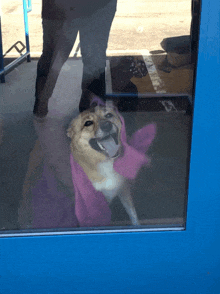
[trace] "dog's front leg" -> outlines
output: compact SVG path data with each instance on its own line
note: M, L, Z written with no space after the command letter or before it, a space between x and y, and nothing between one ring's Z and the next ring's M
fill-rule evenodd
M134 225L140 225L138 218L133 202L131 195L130 188L127 182L123 187L118 195L123 205L131 220L133 226Z

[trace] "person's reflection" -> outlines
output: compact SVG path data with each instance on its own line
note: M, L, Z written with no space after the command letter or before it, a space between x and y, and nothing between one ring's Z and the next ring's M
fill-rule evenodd
M96 94L103 97L105 93L105 76L106 52L110 29L116 10L117 0L43 0L42 5L43 45L43 53L38 63L37 70L36 88L35 97L34 114L39 117L43 117L47 115L48 111L48 101L51 96L61 69L63 65L68 58L76 39L79 30L80 35L80 43L83 65L82 91L82 95L79 106L79 110L82 111L89 107L89 102L84 95L84 90L88 88Z
M38 138L34 148L30 155L28 167L23 187L23 198L20 204L19 213L19 223L21 229L34 228L59 228L76 227L78 224L74 211L74 192L71 174L70 161L69 159L70 153L69 143L66 134L66 129L69 122L69 117L55 118L50 116L44 119L34 118L34 125Z

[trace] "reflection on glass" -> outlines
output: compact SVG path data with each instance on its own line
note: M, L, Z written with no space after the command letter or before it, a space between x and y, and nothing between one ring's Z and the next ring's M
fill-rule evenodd
M112 27L108 46L105 79L107 98L107 103L88 91L91 108L79 115L78 107L81 95L81 85L83 69L78 40L74 46L76 58L68 59L61 71L49 103L49 114L42 119L32 115L37 62L33 60L28 64L24 63L7 75L5 84L0 84L1 94L0 135L0 196L0 231L31 229L66 229L81 230L86 227L107 228L139 228L184 226L185 220L191 122L191 96L193 92L193 74L195 63L195 51L192 50L190 33L191 15L191 1L182 1L179 5L179 9L172 10L173 19L167 14L172 8L168 2L162 9L158 3L145 9L147 14L137 20L136 15L143 11L143 2L139 1L133 11L127 11L123 1L118 0L118 8ZM155 32L155 25L160 34L156 37L148 32ZM156 17L155 12L159 15L163 12L164 19ZM121 29L127 32L122 38ZM170 31L171 26L176 27L174 31ZM194 33L197 28L194 21ZM122 27L122 18L125 22Z
M7 131L14 133L14 138L6 135L7 141L3 141L1 148L2 165L1 170L7 172L2 177L1 188L3 192L1 199L5 201L1 207L6 209L1 213L4 217L2 229L16 229L16 210L20 199L19 216L19 222L20 228L66 228L83 226L117 226L134 224L149 225L161 224L170 225L175 224L179 225L184 223L184 215L187 177L188 145L190 130L191 118L182 111L161 112L124 112L119 114L107 108L101 111L96 106L96 111L100 111L99 116L94 113L84 113L85 117L80 117L75 120L77 127L71 125L67 134L73 139L68 139L66 135L70 119L67 121L49 117L44 121L33 120L38 137L35 144L33 126L18 125L13 119ZM32 149L29 158L25 148ZM75 163L69 155L73 152ZM117 133L120 132L120 137L117 143ZM127 139L123 138L126 129ZM82 167L85 173L79 168L78 163ZM114 117L106 118L112 113ZM9 151L11 156L5 157ZM122 197L114 197L116 193ZM9 217L14 213L14 219ZM18 197L21 192L23 197Z

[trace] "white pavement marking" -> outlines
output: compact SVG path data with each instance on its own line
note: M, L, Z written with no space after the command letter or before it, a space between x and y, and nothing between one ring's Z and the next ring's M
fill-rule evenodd
M150 77L152 84L157 94L158 93L166 93L163 81L160 78L156 68L153 62L151 55L148 50L143 50L142 55Z
M160 102L164 107L167 113L168 112L174 111L176 112L178 111L172 102L173 101L167 100L169 101L165 100L161 100Z
M71 52L70 55L72 58L76 53L77 58L79 56L77 56L80 49L77 51L78 46L80 41L79 36L79 31L76 38L76 40L73 47Z

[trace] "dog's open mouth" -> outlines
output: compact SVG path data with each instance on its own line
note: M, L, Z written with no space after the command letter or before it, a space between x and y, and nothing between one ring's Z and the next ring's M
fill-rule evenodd
M120 145L118 141L118 135L117 133L113 133L101 138L91 138L89 142L91 147L97 151L104 153L107 156L111 158L117 157L119 155L119 151Z

